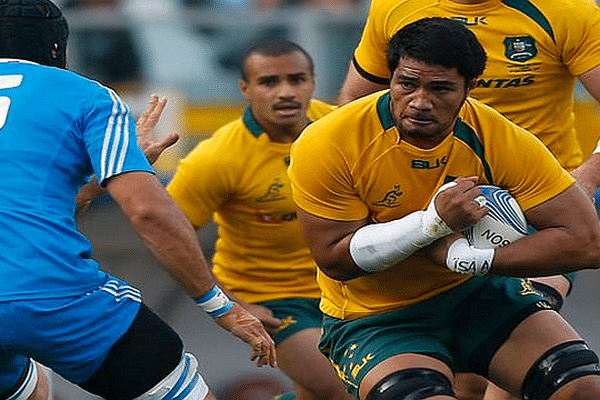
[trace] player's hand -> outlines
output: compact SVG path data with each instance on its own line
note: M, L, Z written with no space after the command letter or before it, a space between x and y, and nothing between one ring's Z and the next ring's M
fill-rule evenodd
M273 367L277 367L275 344L270 336L266 331L261 322L248 311L235 302L231 310L219 317L214 318L219 325L252 346L252 351L250 359L254 362L256 359L257 366L261 367L267 365Z
M82 186L75 199L76 201L76 214L77 216L84 212L88 210L93 200L98 197L106 193L106 189L105 189L98 184L96 176L93 176L91 180L83 186Z
M454 181L456 184L438 193L435 199L435 206L438 214L451 230L456 232L464 229L479 221L482 217L488 213L488 209L476 200L482 196L480 191L476 186L478 182L478 177L459 177Z
M180 135L176 132L172 132L165 138L161 141L155 142L155 130L161 115L165 108L168 100L166 96L159 97L155 94L152 94L145 110L139 117L136 123L136 130L138 146L142 149L147 158L151 164L155 163L164 150L176 143Z
M274 335L278 329L281 325L282 321L274 316L272 311L268 308L264 306L256 304L244 303L243 307L262 322L266 330L270 335Z

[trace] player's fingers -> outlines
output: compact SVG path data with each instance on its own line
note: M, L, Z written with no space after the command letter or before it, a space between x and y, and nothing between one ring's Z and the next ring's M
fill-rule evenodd
M479 206L477 207L485 207L487 201L485 197L486 196L480 195L476 197L475 197L473 201Z
M136 125L140 125L145 123L153 109L155 108L159 98L156 94L151 94L147 105L146 108L138 118L137 122L136 120Z
M253 349L251 357L251 360L256 360L257 366L261 367L269 364L272 368L277 366L276 359L276 352L274 342L267 336L263 336L255 341L253 345Z
M149 110L148 119L148 124L153 125L151 126L156 126L160 117L166 106L168 99L166 96L161 96L159 99L158 96L153 104L153 108Z

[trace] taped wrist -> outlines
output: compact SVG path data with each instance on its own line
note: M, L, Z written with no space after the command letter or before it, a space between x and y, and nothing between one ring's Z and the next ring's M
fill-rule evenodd
M216 284L212 289L199 298L195 299L196 304L206 312L213 318L218 317L224 314L228 311L233 307L233 303L219 287Z
M478 249L470 245L466 239L460 238L452 243L447 254L446 265L451 271L463 274L484 275L490 270L496 249Z
M357 266L367 272L380 272L391 268L407 258L416 251L438 239L453 232L439 216L432 200L427 210L414 212L400 219L388 222L369 225L363 227L356 231L350 241L349 249L351 257Z

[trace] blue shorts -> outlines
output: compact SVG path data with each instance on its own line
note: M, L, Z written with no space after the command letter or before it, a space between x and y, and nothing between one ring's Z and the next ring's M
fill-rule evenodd
M141 295L139 291L120 279L107 275L107 280L97 289L77 296L61 298L0 302L0 394L13 390L32 358L49 367L68 380L76 384L82 383L96 372L106 357L111 347L128 329L136 316L141 304Z

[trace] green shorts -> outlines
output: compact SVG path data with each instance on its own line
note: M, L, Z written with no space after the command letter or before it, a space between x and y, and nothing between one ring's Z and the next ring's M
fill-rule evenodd
M365 374L379 363L397 354L408 353L424 354L443 361L455 371L474 372L485 377L492 357L518 324L531 314L541 310L550 309L549 303L531 287L528 281L517 278L493 277L474 277L461 285L430 299L392 311L373 316L350 320L341 320L325 315L319 348L333 363L338 373L352 394L356 396L359 385Z
M283 322L277 333L274 335L273 340L278 344L293 334L308 328L321 328L323 315L319 308L319 299L303 298L290 298L284 299L255 303L269 308L273 312L274 316L282 320Z

